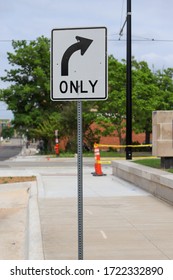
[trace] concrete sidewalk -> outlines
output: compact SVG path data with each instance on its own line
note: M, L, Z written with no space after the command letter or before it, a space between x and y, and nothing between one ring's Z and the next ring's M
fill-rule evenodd
M2 260L11 259L18 260L27 258L27 231L28 227L27 223L28 219L28 206L29 198L28 185L15 184L7 184L5 185L0 185L0 259Z
M161 201L145 191L112 175L111 168L104 168L104 172L108 176L98 177L91 176L91 167L84 167L84 258L89 260L94 259L102 260L107 259L118 260L134 259L141 260L145 259L150 260L173 259L173 207L165 202ZM42 174L42 188L39 198L40 212L43 242L44 259L77 259L78 248L77 215L77 187L76 174L74 168L69 168L68 173L61 170L59 170L53 174Z
M40 223L40 218L38 208L38 189L39 177L37 181L16 183L10 184L0 184L0 260L23 260L30 259L34 260L39 259L43 259L43 252L41 232ZM28 175L26 171L12 170L8 170L4 171L0 170L0 176L19 176L36 175L34 171L28 171Z
M1 205L0 212L0 259L53 259L57 260L66 259L78 259L78 233L77 229L78 225L77 176L76 159L60 159L62 158L50 159L62 163L57 166L53 166L45 167L38 162L49 161L46 157L39 156L25 157L21 156L14 160L23 162L23 170L9 169L0 169L0 176L37 175L37 183L26 183L9 186L5 185L0 186L0 201ZM134 185L112 175L112 167L103 167L103 171L108 176L98 177L92 176L94 165L91 168L91 160L84 160L84 235L84 259L116 259L136 259L140 260L145 259L162 260L169 259L173 259L173 207ZM39 166L30 166L25 168L25 161L33 162L35 159ZM72 163L66 169L66 164L69 160Z

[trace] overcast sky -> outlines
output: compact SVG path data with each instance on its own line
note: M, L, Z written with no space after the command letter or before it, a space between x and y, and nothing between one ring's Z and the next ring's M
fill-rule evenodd
M33 40L42 35L50 38L52 28L85 27L90 27L105 26L108 30L108 54L112 54L119 60L126 58L126 41L125 43L126 27L123 35L119 41L119 33L126 17L126 4L127 0L14 0L5 0L0 2L0 21L1 25L0 32L0 76L4 74L4 69L9 68L6 55L7 51L12 51L11 44L11 40ZM150 67L156 69L161 69L173 67L173 0L131 0L132 4L132 55L139 61L143 60L147 61ZM1 81L0 88L5 87ZM2 114L0 113L0 119Z

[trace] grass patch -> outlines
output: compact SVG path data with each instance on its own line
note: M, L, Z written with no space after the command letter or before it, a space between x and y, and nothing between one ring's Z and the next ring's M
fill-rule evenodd
M15 177L9 176L5 176L7 177L0 177L0 184L16 183L21 182L36 181L36 177L34 176L13 176Z
M161 164L161 160L158 158L154 159L156 158L152 159L148 158L149 159L145 158L147 159L134 160L134 162L139 164L154 168L161 169ZM169 169L162 169L163 170L168 172L173 173L173 168Z
M173 173L173 168L172 168L168 170L170 171L169 172Z
M136 163L150 167L157 168L157 169L161 169L161 166L160 159L151 159L149 158L147 159L148 158L144 159L134 160L135 164Z
M102 151L100 148L100 154L101 158L104 157L114 157L112 158L117 157L124 158L126 157L126 153L125 152L109 151ZM133 156L136 157L142 157L140 156L150 157L151 155L151 153L149 152L133 152ZM75 153L67 152L60 152L59 157L61 158L66 157L64 158L69 157L74 157L75 155ZM83 157L92 157L90 158L94 157L94 151L86 152L84 150L83 155ZM52 155L54 156L50 156L52 157L56 157L56 155Z
M115 150L111 150L107 151L100 149L100 154L101 158L104 157L108 157L113 158L117 157L124 158L126 157L126 153L122 150L123 151L119 152ZM59 157L62 158L74 158L77 153L71 152L60 151L60 153L57 157L55 154L47 154L48 157L53 158ZM144 152L140 151L142 152L133 152L133 157L149 157L151 156L151 152ZM92 151L88 151L90 152L83 151L83 157L89 157L94 158L94 150Z

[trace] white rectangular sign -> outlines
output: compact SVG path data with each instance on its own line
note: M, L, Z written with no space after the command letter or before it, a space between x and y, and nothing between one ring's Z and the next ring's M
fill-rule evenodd
M51 36L51 99L54 101L62 100L66 101L75 100L102 100L107 98L107 29L104 27L92 27L88 28L80 28L58 29L53 29Z

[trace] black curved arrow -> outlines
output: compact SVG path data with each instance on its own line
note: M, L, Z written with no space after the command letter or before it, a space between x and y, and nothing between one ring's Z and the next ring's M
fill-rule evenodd
M85 55L84 54L90 45L90 44L94 41L89 39L77 36L76 37L76 38L78 42L70 46L65 52L62 58L61 65L61 75L64 76L68 76L68 68L69 60L73 53L79 50L81 50L81 55Z

